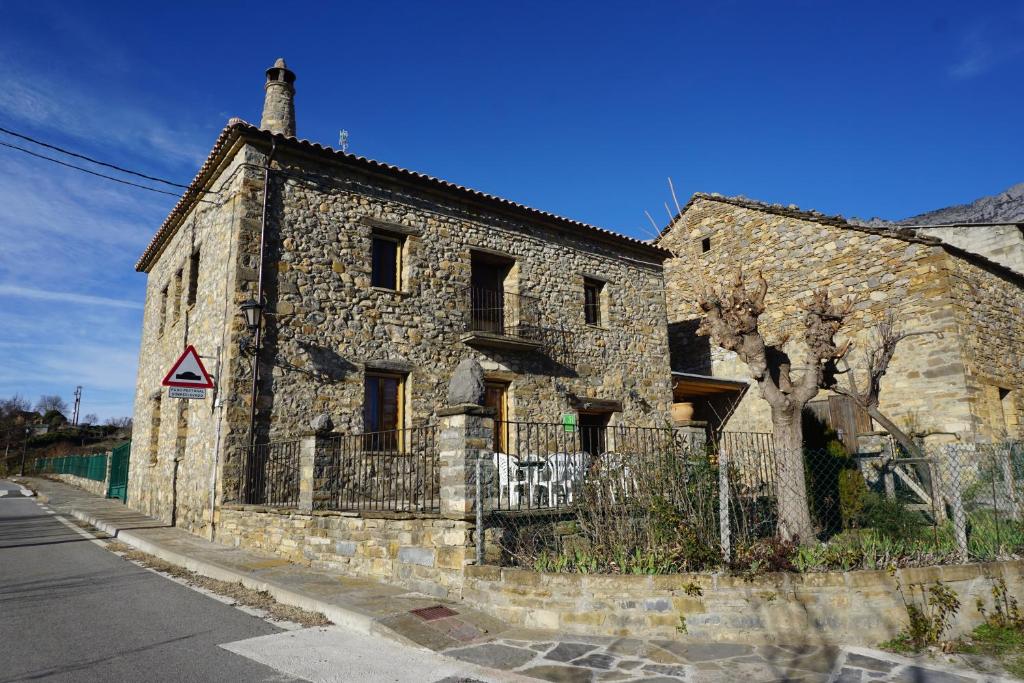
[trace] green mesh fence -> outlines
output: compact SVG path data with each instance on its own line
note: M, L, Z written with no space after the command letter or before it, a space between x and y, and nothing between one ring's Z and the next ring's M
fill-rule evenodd
M37 460L37 471L45 473L66 474L96 481L104 481L106 478L108 454L96 454L94 455L72 455L49 458L41 458Z

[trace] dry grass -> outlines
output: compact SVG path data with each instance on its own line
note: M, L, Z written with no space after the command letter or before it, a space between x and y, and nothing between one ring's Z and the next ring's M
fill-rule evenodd
M271 620L295 622L305 627L327 626L332 623L322 614L279 603L267 591L257 591L246 588L240 583L232 583L209 578L167 562L117 541L112 541L107 544L108 549L127 559L147 567L183 580L189 584L232 599L235 604L254 608L264 611Z

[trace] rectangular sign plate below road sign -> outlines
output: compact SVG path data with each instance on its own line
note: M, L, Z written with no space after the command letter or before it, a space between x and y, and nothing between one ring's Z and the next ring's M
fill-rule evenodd
M205 389L200 389L181 387L175 387L173 386L168 388L168 398L193 399L204 399L206 395Z

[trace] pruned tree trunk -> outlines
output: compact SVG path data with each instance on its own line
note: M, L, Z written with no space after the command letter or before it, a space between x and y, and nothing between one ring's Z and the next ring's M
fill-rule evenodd
M774 345L767 345L758 327L758 318L763 313L767 283L759 273L755 290L749 292L743 282L742 274L737 272L729 286L719 293L706 288L699 305L704 314L698 333L711 337L720 347L734 352L749 367L752 378L757 382L762 397L771 407L775 448L775 466L778 513L778 533L782 538L806 543L813 539L814 533L808 501L803 459L802 409L816 394L823 381L825 369L846 353L835 348L834 336L850 308L842 309L832 305L825 290L816 291L806 310L804 339L808 348L806 368L799 377L792 377L790 359L784 350L785 340Z
M772 405L772 416L777 502L779 511L778 532L783 539L808 542L815 536L808 503L803 454L802 410L778 409Z

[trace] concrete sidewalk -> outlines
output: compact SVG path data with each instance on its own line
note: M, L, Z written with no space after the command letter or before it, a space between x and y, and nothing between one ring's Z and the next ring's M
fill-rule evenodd
M357 632L425 648L484 667L508 672L509 680L523 676L544 680L588 683L600 681L649 682L691 681L724 682L744 679L749 683L772 681L931 683L974 683L1009 679L951 668L948 663L922 658L909 659L867 648L846 648L801 644L755 645L695 642L682 636L677 640L600 637L513 628L461 602L446 601L385 584L295 565L273 555L219 545L154 520L122 505L59 482L37 478L24 479L53 510L81 520L142 551L205 576L268 592L279 602L321 612L334 622ZM434 606L448 607L455 614L426 621L411 611Z

